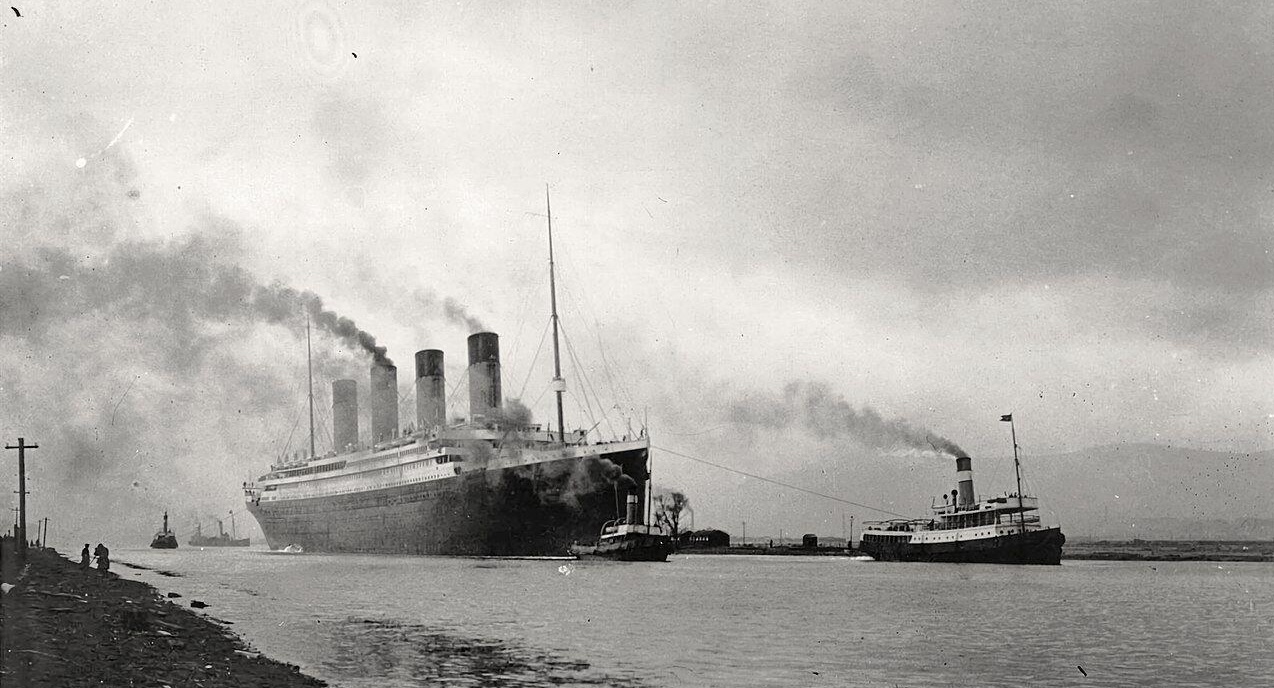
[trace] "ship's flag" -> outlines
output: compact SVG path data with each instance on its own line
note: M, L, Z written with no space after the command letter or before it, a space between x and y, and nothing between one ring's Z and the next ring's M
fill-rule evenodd
M1011 422L1012 420L1012 414L1006 414L1001 416L1000 421L1003 422Z

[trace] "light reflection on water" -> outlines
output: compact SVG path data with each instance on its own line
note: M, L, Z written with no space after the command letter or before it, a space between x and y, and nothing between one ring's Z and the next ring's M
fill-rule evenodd
M499 560L312 554L285 557L254 550L121 551L119 559L185 574L177 579L142 571L139 579L210 603L208 612L229 622L261 650L338 686L409 686L438 681L458 685L948 686L952 685L1265 685L1274 668L1274 565L1254 563L1066 562L1060 567L872 563L833 558L725 556L677 556L665 564Z

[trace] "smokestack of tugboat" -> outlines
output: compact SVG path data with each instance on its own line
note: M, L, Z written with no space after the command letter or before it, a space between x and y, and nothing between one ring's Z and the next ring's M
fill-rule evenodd
M338 452L345 452L358 443L359 426L358 417L357 384L355 380L343 379L332 382L334 448Z
M638 505L638 497L635 492L627 495L626 502L626 524L639 524Z
M415 355L416 373L415 385L417 426L419 430L426 431L445 424L445 380L443 351L434 349L417 351Z
M502 406L498 335L490 332L482 332L468 336L470 408L471 419L476 420L493 416Z
M956 506L959 510L974 506L973 477L970 457L956 457L957 477L957 495Z
M372 442L382 442L395 438L399 430L397 381L397 367L384 360L375 360L371 366L370 377Z

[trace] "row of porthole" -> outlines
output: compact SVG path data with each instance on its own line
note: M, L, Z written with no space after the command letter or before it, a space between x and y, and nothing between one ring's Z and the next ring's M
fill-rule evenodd
M320 492L315 494L301 495L290 497L296 499L338 495L365 491L365 488L349 488L333 492ZM386 485L382 485L372 489L382 489L385 487L393 487L408 484L412 484L427 481L428 476L406 481L401 481ZM273 497L268 499L272 501Z

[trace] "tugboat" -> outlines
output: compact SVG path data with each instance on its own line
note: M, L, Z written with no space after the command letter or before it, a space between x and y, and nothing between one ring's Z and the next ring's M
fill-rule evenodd
M580 558L601 558L622 561L638 561L665 562L673 549L672 540L661 528L642 524L638 509L638 498L636 494L629 494L626 500L627 510L625 518L606 522L601 529L597 543L593 545L572 544L568 550L570 554Z
M169 528L168 515L165 510L163 518L163 529L156 533L150 545L151 548L164 549L175 549L179 546L175 534Z
M1058 527L1045 527L1034 512L1038 510L1038 498L1022 494L1020 464L1012 414L1006 414L1000 420L1011 424L1017 485L1017 492L979 501L974 497L971 458L966 456L956 457L958 488L943 497L943 505L933 505L934 518L928 519L898 519L865 523L860 550L877 560L894 561L1058 565L1065 538Z

